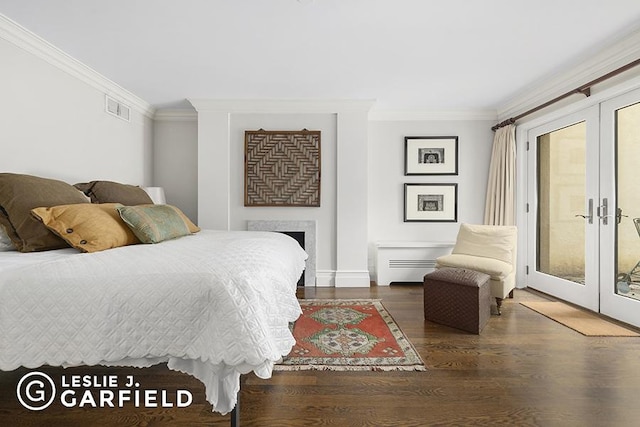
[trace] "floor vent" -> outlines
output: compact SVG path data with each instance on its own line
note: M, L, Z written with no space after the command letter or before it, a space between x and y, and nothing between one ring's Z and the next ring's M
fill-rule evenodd
M105 95L105 108L106 112L128 122L130 121L130 111L131 111L130 107L114 99L107 95Z

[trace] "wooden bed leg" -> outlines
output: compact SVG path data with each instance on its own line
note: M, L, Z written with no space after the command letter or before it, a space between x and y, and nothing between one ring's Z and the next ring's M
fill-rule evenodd
M238 391L236 402L236 404L234 408L231 412L230 425L232 427L240 427L240 394Z

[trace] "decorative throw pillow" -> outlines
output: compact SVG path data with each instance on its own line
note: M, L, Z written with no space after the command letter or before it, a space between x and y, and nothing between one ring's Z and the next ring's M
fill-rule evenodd
M65 204L88 203L84 196L71 185L61 181L29 175L6 173L0 173L0 223L18 250L22 252L40 251L68 247L67 243L62 239L49 231L43 224L32 216L30 211L34 208L55 206Z
M95 252L127 245L136 244L140 242L126 224L121 219L116 208L123 205L115 203L108 203L104 204L78 204L36 208L31 213L53 232L61 237L73 247L84 252Z
M461 224L454 249L452 254L460 254L485 257L497 259L510 264L513 262L513 251L516 245L517 228L514 226L496 226L469 224Z
M194 225L177 207L169 205L147 205L143 206L128 206L118 207L117 209L121 217L129 226L137 237L144 243L157 243L162 241L188 235L200 231L200 228Z
M143 188L135 186L109 181L92 181L88 183L81 183L75 184L75 187L91 198L92 203L120 203L126 206L130 206L146 204L150 204L154 202Z

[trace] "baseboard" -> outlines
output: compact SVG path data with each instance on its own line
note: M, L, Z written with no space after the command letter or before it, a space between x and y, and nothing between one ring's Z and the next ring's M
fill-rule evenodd
M316 270L316 287L371 287L371 282L369 271L345 271L323 270Z
M335 287L370 287L371 282L369 272L365 270L366 271L336 271L335 282Z
M316 287L335 287L335 271L331 270L316 270Z

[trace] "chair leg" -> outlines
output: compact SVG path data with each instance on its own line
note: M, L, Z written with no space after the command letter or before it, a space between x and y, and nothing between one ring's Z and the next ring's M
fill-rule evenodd
M501 315L501 308L503 300L504 299L496 297L497 311L497 315Z

